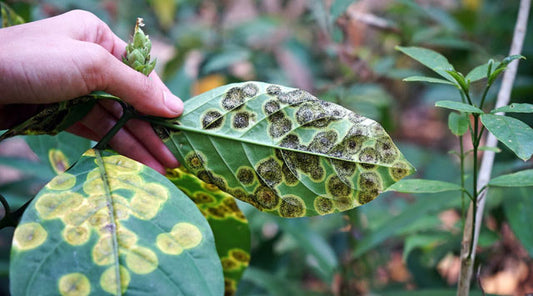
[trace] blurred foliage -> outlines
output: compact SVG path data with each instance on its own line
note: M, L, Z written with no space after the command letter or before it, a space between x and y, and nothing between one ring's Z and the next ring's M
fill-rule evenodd
M125 41L131 34L130 29L137 16L144 17L147 32L154 41L153 56L159 59L158 71L170 89L184 100L219 85L246 80L258 80L306 89L321 98L335 102L382 123L393 138L405 142L400 148L418 170L416 178L435 179L458 183L459 177L456 157L446 153L457 145L447 130L448 111L433 109L435 100L458 99L459 93L450 86L409 84L400 81L405 77L421 74L424 70L407 57L394 50L396 45L428 47L442 53L463 73L490 58L500 58L507 55L517 12L517 2L492 0L426 1L268 0L213 1L189 0L85 0L47 0L43 1L5 1L20 15L28 21L44 18L72 9L87 9L105 21ZM239 287L238 295L357 295L361 294L384 295L414 295L413 289L422 295L451 295L456 282L458 269L453 267L459 253L462 228L462 217L466 203L456 191L429 195L386 193L371 203L342 215L286 220L270 216L240 204L249 220L252 233L252 262ZM510 259L525 263L533 275L533 239L527 226L533 211L531 187L521 190L490 190L488 196L487 221L481 232L478 263L481 279L492 277L504 269ZM28 160L0 157L0 164L19 170L23 178L9 183L0 182L0 192L12 203L22 205L51 175L50 169ZM523 54L528 60L522 62L512 96L512 102L530 102L533 95L533 69L529 61L533 54L533 33L525 41ZM497 156L493 176L533 166L531 162L516 161L504 146ZM0 273L6 277L11 230L6 229L1 232L1 252ZM533 280L525 277L515 293L523 292ZM532 126L533 118L520 114L511 114ZM1 293L8 295L7 280L1 279ZM498 86L488 95L488 103L494 103Z

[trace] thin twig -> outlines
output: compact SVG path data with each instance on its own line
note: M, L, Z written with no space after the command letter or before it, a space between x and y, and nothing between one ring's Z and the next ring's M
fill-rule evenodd
M484 151L483 157L479 171L478 183L477 187L480 194L478 198L478 208L475 215L475 226L473 240L473 247L470 258L466 258L469 251L466 247L471 244L464 239L470 239L468 235L464 235L463 240L461 254L461 269L457 294L461 296L468 295L470 288L470 284L477 243L481 226L485 203L485 197L488 190L480 190L486 187L490 179L495 154L492 150ZM519 55L521 52L526 32L531 0L521 0L509 55ZM496 108L509 104L511 92L518 66L518 62L512 62L507 68L504 74L501 87L499 91L496 104ZM486 144L487 147L496 147L497 143L497 139L490 133L488 133ZM467 214L466 221L471 221L473 216L473 203L470 203L470 208ZM465 223L464 233L469 234L472 230L472 223Z

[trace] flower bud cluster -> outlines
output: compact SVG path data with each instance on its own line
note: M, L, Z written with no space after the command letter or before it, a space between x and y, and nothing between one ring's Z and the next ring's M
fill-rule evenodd
M150 61L151 42L148 35L145 35L141 28L143 26L144 26L142 18L138 18L136 23L135 30L133 37L133 41L126 46L126 54L123 58L123 62L130 66L132 68L148 76L154 68L157 60Z

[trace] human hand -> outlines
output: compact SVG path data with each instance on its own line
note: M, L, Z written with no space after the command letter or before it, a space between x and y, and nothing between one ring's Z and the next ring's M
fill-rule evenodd
M97 90L105 91L120 98L142 113L161 117L177 117L182 113L183 107L181 100L172 94L155 73L147 77L123 64L120 58L124 55L126 43L115 35L104 22L89 12L77 10L54 17L26 24L0 29L0 118L0 129L6 128L11 124L25 118L38 104L45 104L72 99ZM178 162L153 131L148 123L138 120L131 120L108 142L117 152L139 161L164 174L165 167L176 167ZM116 102L104 100L94 107L85 118L71 127L68 131L93 140L98 140L110 130L122 113L122 107Z

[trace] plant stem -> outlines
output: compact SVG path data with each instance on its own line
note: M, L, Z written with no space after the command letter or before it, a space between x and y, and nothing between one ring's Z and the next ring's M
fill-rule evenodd
M470 285L473 268L473 263L475 259L475 250L480 229L487 190L481 190L478 188L485 188L489 181L495 154L493 151L485 151L484 156L479 171L479 180L475 178L477 185L475 188L475 194L477 203L476 212L474 215L473 206L474 202L471 203L465 223L461 254L461 271L460 271L457 295L462 296L469 295ZM509 55L516 55L521 53L527 25L528 16L531 4L531 0L521 0L511 48ZM502 85L499 91L496 107L507 105L510 99L510 95L512 88L518 65L517 63L510 63L504 74ZM496 147L497 140L493 135L489 133L486 143L486 147ZM469 250L465 249L468 245L473 245ZM474 232L473 239L469 234L473 231ZM473 243L468 242L469 238L473 240ZM465 256L466 253L470 253L470 256ZM476 150L473 155L477 155Z
M119 100L123 109L123 114L116 123L99 142L95 145L94 149L102 150L106 149L109 142L113 137L128 121L136 116L135 110L129 105Z

